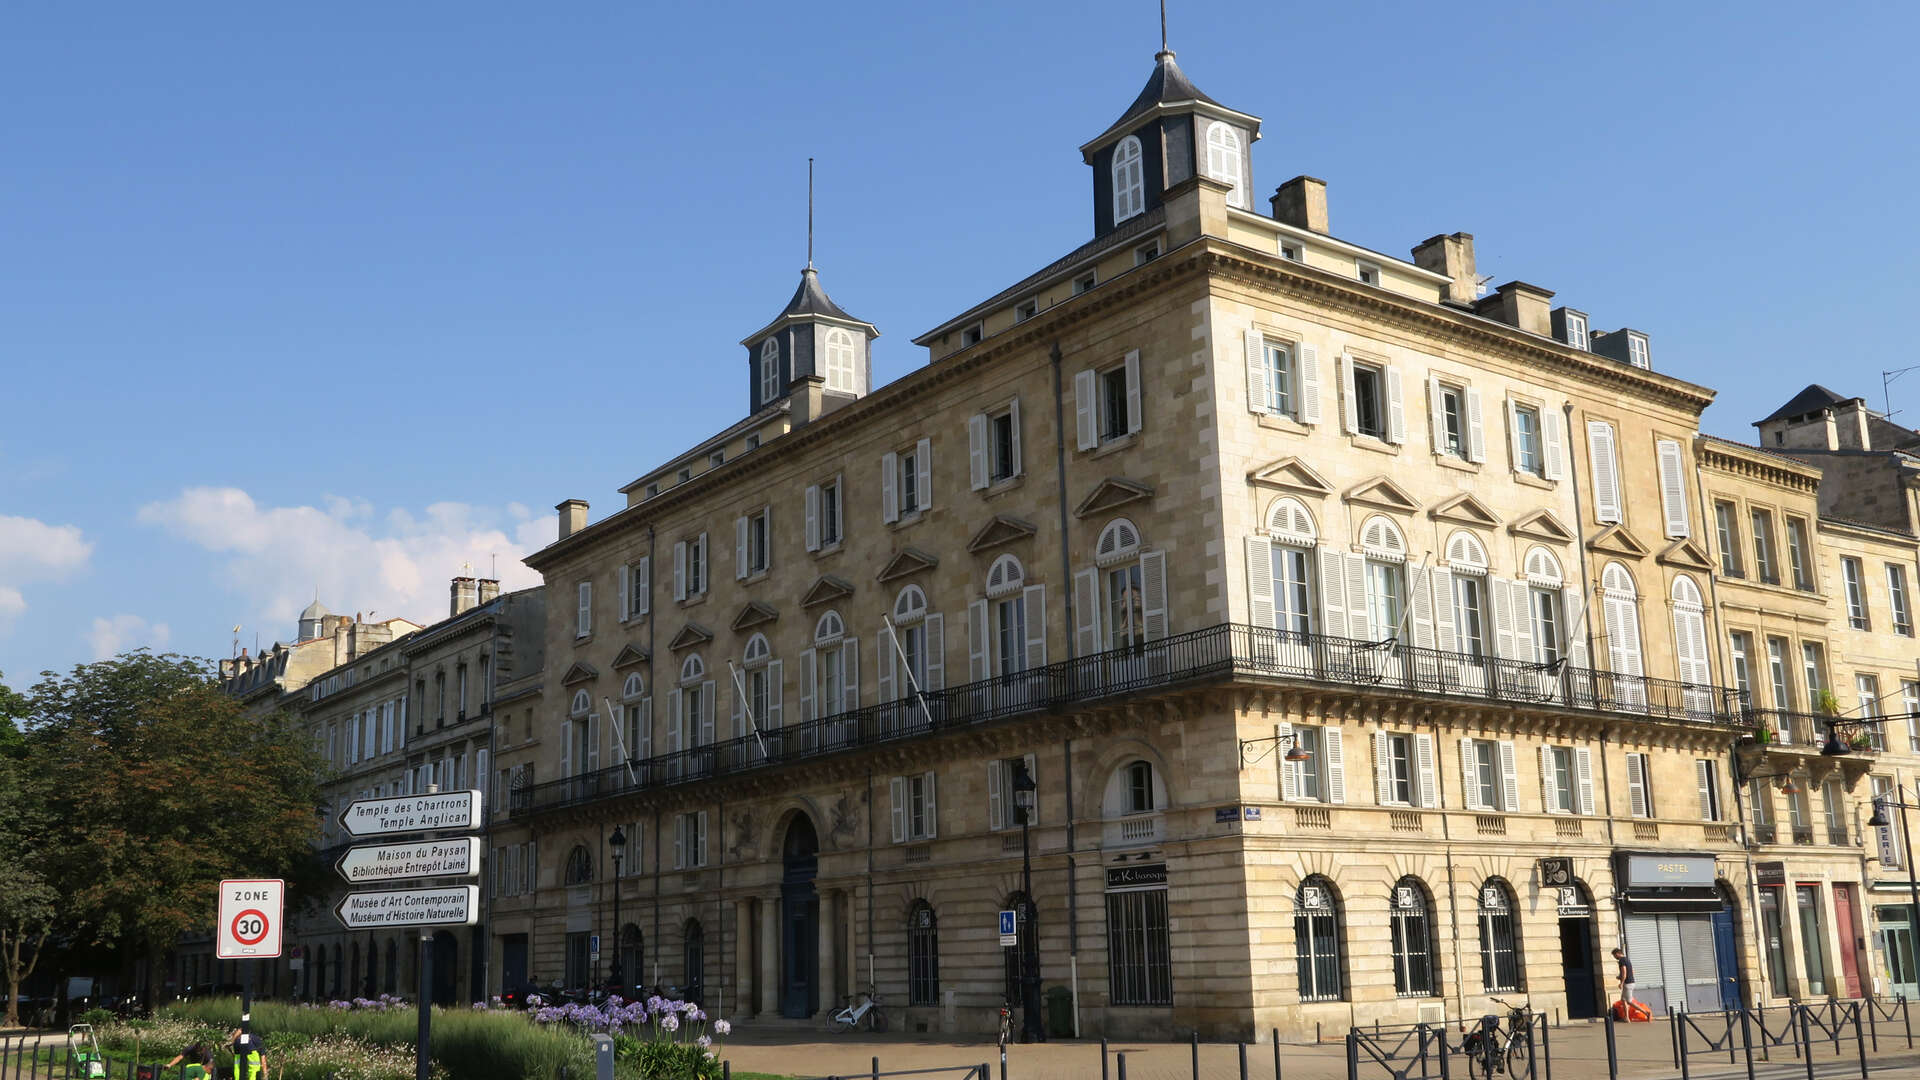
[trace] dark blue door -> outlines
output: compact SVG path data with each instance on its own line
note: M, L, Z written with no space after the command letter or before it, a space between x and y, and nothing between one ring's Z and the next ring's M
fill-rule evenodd
M1722 1008L1728 1010L1738 1010L1744 1008L1739 990L1737 940L1732 911L1724 907L1712 915L1716 959Z

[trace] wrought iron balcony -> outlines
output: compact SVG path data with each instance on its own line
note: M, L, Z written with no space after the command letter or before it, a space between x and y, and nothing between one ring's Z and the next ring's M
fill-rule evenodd
M649 789L694 782L967 728L1036 713L1119 700L1184 685L1230 681L1300 683L1543 708L1612 713L1724 726L1748 722L1740 694L1723 688L1640 676L1625 676L1559 663L1546 665L1412 646L1395 641L1370 642L1238 624L1220 624L1140 646L1117 649L900 699L510 791L510 814L519 817Z

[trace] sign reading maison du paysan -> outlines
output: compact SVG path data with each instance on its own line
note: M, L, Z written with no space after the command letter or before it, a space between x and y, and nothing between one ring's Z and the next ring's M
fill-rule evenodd
M429 877L472 877L479 873L479 839L467 836L454 838L356 846L347 850L335 865L346 882L357 884Z
M348 835L355 837L377 836L429 831L475 829L481 826L482 798L478 789L440 793L354 801L340 813L339 822Z
M335 913L346 929L362 929L462 925L474 925L477 921L480 889L475 885L458 886L360 892L348 894L336 905Z

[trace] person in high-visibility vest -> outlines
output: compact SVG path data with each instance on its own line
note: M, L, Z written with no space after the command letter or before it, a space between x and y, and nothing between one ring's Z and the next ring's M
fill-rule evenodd
M231 1080L267 1080L269 1071L258 1037L250 1034L243 1034L239 1028L231 1033L233 1054Z
M163 1071L185 1063L181 1073L182 1080L213 1080L215 1073L214 1062L216 1049L210 1044L195 1042L162 1066Z

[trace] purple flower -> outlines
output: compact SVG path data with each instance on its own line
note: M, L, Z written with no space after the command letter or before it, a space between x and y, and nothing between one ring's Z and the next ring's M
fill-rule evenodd
M712 1042L710 1037L703 1034L695 1040L697 1045L704 1049L711 1046Z
M714 1031L721 1036L726 1036L730 1034L732 1029L729 1021L723 1019L715 1021L713 1025Z
M691 1016L699 1011L699 1007L697 1003L689 1001L680 1003L682 1009L687 1015Z
M679 1018L675 1015L669 1013L661 1017L659 1022L662 1029L670 1032L679 1030L680 1024Z

